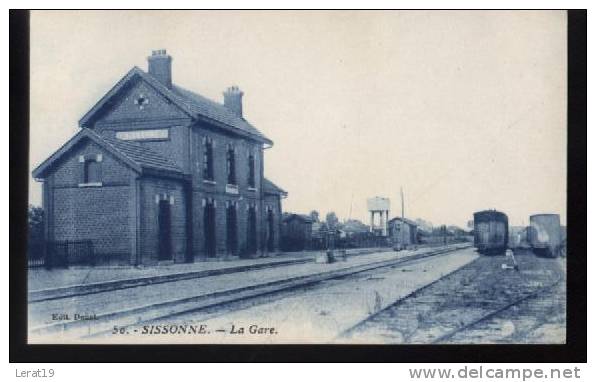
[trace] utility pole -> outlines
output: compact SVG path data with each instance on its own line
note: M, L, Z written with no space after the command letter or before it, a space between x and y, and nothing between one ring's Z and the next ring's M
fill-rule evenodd
M405 216L404 209L404 202L403 189L404 188L400 187L401 201L401 216L403 220Z

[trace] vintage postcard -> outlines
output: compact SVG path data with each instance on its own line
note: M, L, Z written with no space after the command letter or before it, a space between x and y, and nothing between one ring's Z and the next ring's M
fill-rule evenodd
M28 344L566 344L567 106L567 12L561 11L32 11L30 21L30 169L27 319Z

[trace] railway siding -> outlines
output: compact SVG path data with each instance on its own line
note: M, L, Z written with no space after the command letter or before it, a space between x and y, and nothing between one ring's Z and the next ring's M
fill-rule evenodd
M531 252L516 256L520 268L520 272L500 267L506 261L504 256L483 256L416 293L395 303L377 314L343 333L345 339L367 342L375 342L380 340L391 343L469 343L472 337L475 344L484 337L487 342L523 342L529 326L536 333L536 322L528 322L532 315L522 315L524 309L545 317L554 310L559 311L558 307L565 303L558 288L565 285L564 273L561 261L536 257ZM542 320L558 327L558 337L555 342L565 342L564 319L555 321ZM475 333L467 335L461 334L475 328Z
M442 341L449 343L526 343L530 344L553 343L561 343L565 340L566 316L566 278L561 276L559 280L538 289L535 293L521 298L509 306L478 322L454 333ZM556 260L561 266L563 276L565 275L566 264L564 259Z

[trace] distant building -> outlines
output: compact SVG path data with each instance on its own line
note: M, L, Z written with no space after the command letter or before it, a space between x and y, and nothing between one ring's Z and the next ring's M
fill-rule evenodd
M281 228L281 248L285 251L300 251L310 249L312 238L312 230L313 222L310 216L306 215L292 213L283 215Z
M389 220L388 224L389 228L388 229L389 239L392 246L402 249L407 247L413 245L417 244L417 224L413 221L406 218L397 217Z

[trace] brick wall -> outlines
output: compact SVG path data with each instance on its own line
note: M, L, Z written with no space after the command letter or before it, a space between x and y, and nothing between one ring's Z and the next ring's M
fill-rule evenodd
M179 109L171 104L168 100L154 90L150 85L139 79L128 89L124 91L118 99L117 103L102 116L101 121L106 122L120 122L145 120L152 121L169 118L184 118L188 116ZM141 94L146 101L141 105L137 104Z
M193 251L196 259L202 259L206 258L205 243L204 210L203 201L209 198L216 202L216 229L217 257L225 257L230 256L227 246L227 227L226 202L235 202L237 206L237 252L232 256L240 256L246 251L248 239L248 205L255 205L257 210L257 244L260 249L263 239L263 231L266 227L262 219L263 206L261 202L261 184L262 174L261 170L262 150L258 143L217 132L206 126L198 124L193 126L190 143L190 150L193 197ZM204 144L204 137L208 137L216 144L213 151L214 159L214 182L204 182L203 166ZM228 144L232 144L235 150L236 178L239 193L226 192L227 177L226 158ZM255 160L255 190L249 189L248 182L249 171L248 160L249 153L253 153Z
M145 83L141 81L135 84L120 96L116 105L95 123L94 128L100 134L114 137L116 131L144 129L169 129L169 139L164 141L137 141L140 143L170 159L180 166L185 171L189 171L188 149L189 139L189 128L190 118L184 113ZM141 95L148 101L139 107L138 100Z
M51 220L52 227L50 240L60 241L71 240L92 240L95 253L107 256L114 262L126 262L131 251L130 219L131 187L130 182L131 170L114 157L92 142L85 140L76 147L58 164L50 175L52 184L50 195L53 213ZM81 181L83 164L79 162L79 155L94 155L102 153L101 174L102 187L78 187Z
M227 249L227 228L226 201L235 201L237 206L237 252L231 256L240 256L246 251L248 238L248 205L255 205L257 209L257 244L259 244L262 231L265 227L260 214L262 207L256 197L239 199L238 197L232 197L215 193L208 193L195 189L193 192L193 255L196 260L206 259L205 243L206 241L205 235L204 214L205 213L204 204L208 198L214 200L216 205L216 239L217 257L225 257L230 256Z
M273 213L274 223L274 249L275 251L279 250L281 231L281 220L282 216L281 203L280 196L274 195L266 195L264 199L264 206L265 204L264 212L262 217L264 224L267 224L267 209L271 209Z
M74 187L81 183L83 174L83 164L79 162L79 156L84 155L91 155L102 154L102 161L101 165L102 171L102 182L106 185L128 185L130 181L130 169L116 157L109 153L106 153L104 149L88 139L83 139L79 144L70 151L53 169L55 187Z
M164 197L174 202L170 204L171 212L171 229L172 251L172 261L179 263L185 261L187 248L186 207L185 191L182 183L178 181L161 178L142 178L140 181L140 201L141 205L140 212L140 252L143 264L154 264L158 263L159 251L159 242L158 201Z
M259 143L240 138L231 136L216 132L204 125L193 125L190 142L191 174L193 178L193 187L198 188L203 191L225 194L225 188L227 181L226 154L228 145L232 144L235 150L236 172L236 179L240 194L249 197L253 195L258 196L261 185L262 174L260 170L262 158L262 150ZM204 137L208 137L214 142L215 146L213 151L214 157L214 165L215 185L204 182L203 165L204 146L203 141ZM258 191L248 191L248 177L249 173L248 160L249 153L253 153L255 160L255 187Z

